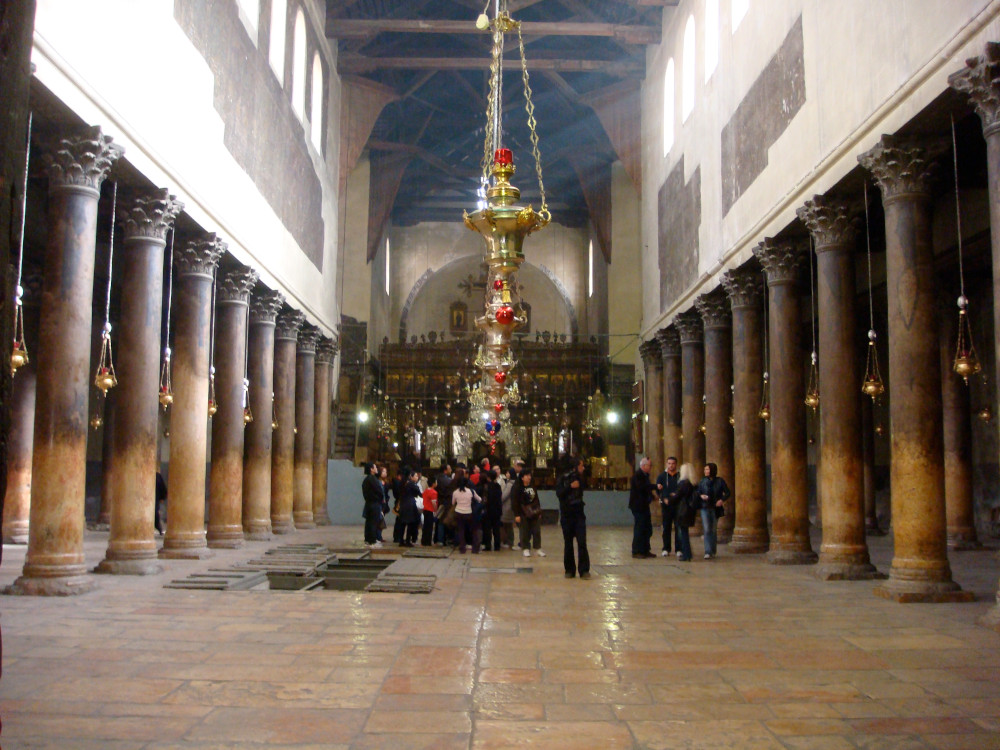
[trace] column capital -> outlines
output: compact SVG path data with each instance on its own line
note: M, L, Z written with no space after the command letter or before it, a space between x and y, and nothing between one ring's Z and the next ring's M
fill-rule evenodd
M946 143L939 139L918 139L884 134L875 147L858 157L859 163L873 175L881 190L883 202L908 194L930 195L937 168L936 160L948 149Z
M297 310L291 309L286 309L277 315L276 326L276 339L284 339L297 341L299 334L299 330L305 321L305 317L303 313Z
M752 267L742 267L725 272L722 278L722 284L731 303L732 308L757 307L762 305L764 292L763 276L760 270Z
M661 350L661 356L664 360L668 357L679 357L681 353L679 335L677 329L673 326L669 326L659 330L656 334L656 338Z
M640 343L639 352L644 364L647 368L652 367L657 367L662 366L662 362L660 352L660 347L656 340L652 339Z
M697 310L692 309L681 313L675 317L673 324L678 331L681 345L688 344L699 344L703 343L704 337L704 325L702 319Z
M111 137L103 134L100 126L93 126L69 137L60 139L43 158L48 176L50 193L62 190L91 192L97 198L101 186L111 167L124 154L124 147L114 143Z
M987 42L982 55L967 59L965 68L949 76L948 83L955 90L967 94L981 120L984 133L987 137L1000 130L1000 42Z
M793 241L779 241L772 238L767 238L754 249L754 253L766 273L768 285L772 287L777 285L798 283L801 279L803 270L808 260L808 256L802 243Z
M250 297L250 322L267 323L274 323L276 318L284 303L285 299L280 292L269 289L259 284L253 291Z
M319 328L308 323L303 323L299 331L298 338L297 353L315 353L320 336Z
M328 337L322 336L317 344L316 353L317 351L316 360L317 364L333 364L339 349L337 340Z
M854 246L858 232L858 221L847 204L818 195L796 210L796 214L809 230L815 242L816 252L820 253L829 248L841 246Z
M213 232L201 238L189 241L176 250L174 259L176 272L180 275L191 275L195 274L211 276L221 257L227 249L228 245L217 237Z
M226 273L218 284L217 295L219 302L235 302L248 303L250 292L258 280L258 272L251 268L241 268Z
M173 225L175 219L184 208L184 204L171 195L166 187L152 193L136 197L124 216L124 239L129 240L135 238L165 241L167 232Z
M732 320L730 302L722 289L717 289L712 292L701 295L695 300L695 305L703 320L705 329L726 329L732 327Z

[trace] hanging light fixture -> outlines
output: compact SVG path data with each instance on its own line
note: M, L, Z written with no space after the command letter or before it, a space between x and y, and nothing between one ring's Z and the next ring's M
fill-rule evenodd
M275 398L273 391L271 396L272 408L272 414L271 427L272 431L278 430L278 422L276 413Z
M703 435L707 433L706 419L707 405L707 396L703 394L702 403L702 419L698 429L699 433L703 434Z
M116 216L117 190L117 181L113 185L113 198L109 244L108 273L105 306L105 318L101 336L101 348L94 380L95 387L106 397L107 391L117 385L117 380L113 362L113 353L111 339L112 326L110 322L110 305L112 286L114 243L114 232Z
M167 313L165 331L165 345L160 377L158 399L164 411L172 404L173 398L171 380L171 357L170 336L172 305L172 287L175 229L171 226L170 239L167 302Z
M216 398L215 380L216 370L214 363L214 343L216 319L216 295L217 267L213 269L210 324L209 337L210 352L208 411L208 416L210 420L218 412L218 404Z
M810 278L812 349L810 359L810 371L806 395L804 401L805 405L815 413L820 404L820 394L818 386L819 377L818 366L818 358L816 338L816 288L814 280L813 256L814 252L812 235L810 233L809 254Z
M10 363L12 377L16 374L17 370L28 363L29 359L24 336L23 309L23 288L21 284L22 279L28 179L28 174L30 163L30 147L33 117L29 110L28 116L26 148L20 223L20 235L18 257L17 278L15 286L13 341Z
M864 380L861 389L863 393L871 398L873 402L885 392L885 386L880 373L876 345L877 335L874 324L872 279L871 264L871 244L866 180L863 187L865 208L866 247L870 325L868 333L868 345Z
M965 294L960 200L958 166L957 144L954 120L952 115L951 122L951 130L953 150L954 179L956 214L957 248L959 264L960 295L957 301L959 316L956 350L952 368L968 386L970 376L978 373L983 369L974 345L967 308L969 301Z
M758 411L758 417L766 422L770 420L771 415L769 403L769 374L768 370L769 362L769 340L768 319L769 315L768 306L768 298L769 292L765 275L764 284L764 357L765 369L763 373L762 396L761 406Z
M733 402L735 390L735 385L731 384L730 388L731 394L731 408L730 413L728 419L730 426L735 426L735 418L733 410Z
M502 422L498 417L507 407L520 402L517 382L509 375L516 365L510 346L513 331L526 323L523 307L517 297L515 275L524 258L522 247L527 235L546 226L551 220L545 194L534 111L520 23L512 19L507 9L507 0L495 0L493 20L484 13L477 18L477 27L492 32L491 60L478 209L473 214L463 213L466 227L481 234L485 242L485 262L487 266L487 284L484 303L484 314L476 319L476 327L483 331L485 340L479 348L475 363L480 372L479 382L470 386L468 396L471 416L502 406L497 415L484 420L483 426L489 439L490 453L494 452ZM503 145L502 103L503 91L503 60L505 34L517 31L527 120L541 199L540 211L518 205L520 191L509 182L515 171L512 151Z

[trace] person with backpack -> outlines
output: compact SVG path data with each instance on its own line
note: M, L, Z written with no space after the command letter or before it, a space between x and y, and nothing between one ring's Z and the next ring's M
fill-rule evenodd
M500 551L501 541L502 490L499 480L499 469L493 468L488 473L488 481L485 486L485 492L482 496L485 504L483 518L483 551Z
M699 483L697 489L697 494L700 501L700 509L704 532L703 537L705 554L703 559L710 559L716 556L717 543L716 528L717 520L724 512L724 501L730 497L731 493L725 480L717 475L717 465L713 463L707 463L704 468L704 476Z
M692 555L690 543L689 528L694 525L697 509L700 504L696 495L697 491L693 481L695 477L694 468L690 463L685 463L681 467L676 488L668 497L675 521L676 528L678 552L680 561L691 561Z
M585 488L585 464L582 458L576 458L571 470L562 475L557 483L556 492L560 505L560 519L564 540L564 557L565 577L570 578L576 577L577 571L582 579L590 579L590 563L586 540L586 517L584 511L583 493ZM578 557L574 554L573 541L576 541Z
M530 468L526 468L521 471L516 485L512 492L512 506L515 517L515 523L519 524L520 530L520 545L523 549L523 557L530 557L532 542L536 553L540 557L546 557L545 553L541 548L541 506L535 489L532 485L532 474Z

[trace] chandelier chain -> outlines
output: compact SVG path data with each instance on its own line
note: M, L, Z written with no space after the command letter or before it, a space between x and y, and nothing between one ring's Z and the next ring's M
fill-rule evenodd
M541 203L540 214L547 219L549 214L543 180L540 151L538 146L539 140L536 128L536 120L534 114L534 105L532 99L532 91L530 86L524 45L520 22L517 27L524 93L532 150L539 186Z
M962 223L959 188L958 160L956 131L954 117L952 114L951 119L951 134L953 150L954 179L955 193L956 215L957 248L959 264L960 288L961 298L965 297L963 258L962 239Z
M870 320L870 330L874 332L873 293L872 287L871 248L871 243L869 217L869 211L867 191L867 179L863 184L863 196L865 212L866 248L868 288L868 296Z

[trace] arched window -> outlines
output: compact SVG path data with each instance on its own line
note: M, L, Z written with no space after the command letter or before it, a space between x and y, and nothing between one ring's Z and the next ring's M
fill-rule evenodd
M735 32L746 15L749 9L749 4L750 0L732 0L732 20L731 22L732 32Z
M293 35L292 80L292 109L300 119L304 119L305 99L306 45L306 29L304 15L300 8L296 13Z
M667 63L664 77L663 98L663 120L662 124L663 138L663 152L664 158L668 155L674 143L675 97L675 67L673 57Z
M717 66L719 57L719 0L706 0L705 13L705 82L709 81Z
M588 297L592 297L594 289L594 246L592 238L589 243L588 254Z
M315 53L313 57L310 117L310 126L311 139L317 150L322 152L322 140L324 116L323 107L323 97L324 89L323 70L319 54Z
M286 33L287 0L272 0L269 47L269 62L277 77L280 84L284 84L284 72Z
M260 7L259 0L238 0L239 12L240 17L246 27L251 38L256 44L259 21Z
M682 72L682 121L686 122L694 108L696 77L695 73L696 63L696 54L695 23L693 15L688 18L685 28L683 43Z

